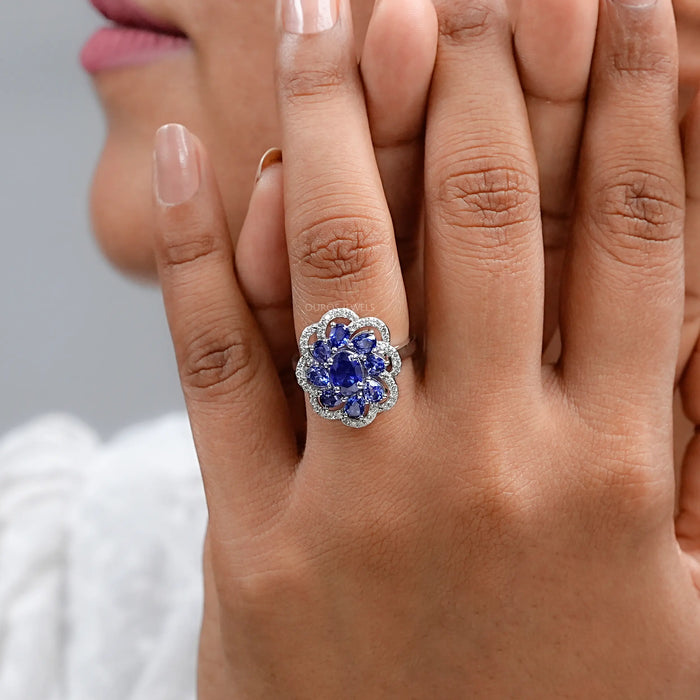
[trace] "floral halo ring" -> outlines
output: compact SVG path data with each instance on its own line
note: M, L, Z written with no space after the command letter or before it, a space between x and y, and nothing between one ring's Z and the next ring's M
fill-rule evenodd
M349 427L360 428L371 424L378 414L393 407L398 399L398 388L396 380L402 365L400 350L414 344L408 343L400 348L392 346L388 326L378 318L372 317L361 318L349 308L338 308L327 312L318 322L310 325L302 332L299 341L300 356L295 371L298 383L308 396L313 410L322 417L331 420L339 420Z

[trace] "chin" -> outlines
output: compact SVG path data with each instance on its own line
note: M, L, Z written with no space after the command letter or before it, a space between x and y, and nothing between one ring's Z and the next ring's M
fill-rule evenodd
M151 160L143 155L119 149L109 138L100 157L93 179L90 198L91 223L96 240L106 259L120 272L137 281L157 284L157 274L151 239L152 235Z

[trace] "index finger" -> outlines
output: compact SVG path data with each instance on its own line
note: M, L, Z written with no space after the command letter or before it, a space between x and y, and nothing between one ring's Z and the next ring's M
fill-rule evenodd
M240 530L270 520L284 499L298 456L284 397L269 353L239 287L234 272L232 244L211 167L201 144L180 125L169 125L159 130L156 141L156 221L154 249L165 305L210 512L213 534L227 540Z

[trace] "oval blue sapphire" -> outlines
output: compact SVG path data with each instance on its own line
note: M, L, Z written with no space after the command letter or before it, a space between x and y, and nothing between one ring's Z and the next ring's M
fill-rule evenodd
M362 417L364 415L365 403L363 399L357 395L353 397L349 398L344 409L346 414L351 418L357 419Z
M335 355L330 370L330 379L334 386L342 390L351 390L356 388L364 379L364 370L358 358L345 351L341 351Z
M372 352L376 346L377 343L376 338L371 332L363 332L354 337L352 342L354 349L361 353L366 354Z
M373 354L369 354L365 359L365 366L368 372L372 375L376 375L380 374L386 370L386 364L383 358Z
M342 402L342 397L335 391L331 389L323 392L320 396L319 400L322 406L329 409L334 409L338 407Z
M345 324L334 324L331 329L329 336L330 344L335 348L339 348L347 344L350 336L350 332L348 328Z
M385 390L381 383L373 379L369 379L366 383L364 391L364 395L366 400L371 403L380 403L384 398L385 394Z
M328 387L331 382L330 374L324 369L320 367L311 367L307 373L307 377L310 383L317 387L322 388Z
M326 341L320 340L314 344L312 351L312 355L319 363L324 363L330 358L332 351L329 345Z

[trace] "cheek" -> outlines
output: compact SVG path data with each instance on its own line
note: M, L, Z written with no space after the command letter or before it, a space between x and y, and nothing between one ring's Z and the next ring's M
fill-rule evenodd
M139 68L108 72L97 78L97 89L107 117L107 138L96 169L91 192L91 215L93 228L98 244L110 262L125 274L139 279L156 280L155 264L151 246L152 208L152 153L155 130L168 121L182 121L194 130L200 130L202 126L201 111L195 92L196 79L192 54L182 54L174 58Z
M142 280L157 280L151 244L152 209L151 192L153 135L158 127L167 122L182 122L200 137L211 156L221 191L232 237L236 241L245 216L259 159L268 148L281 145L274 90L274 2L270 0L248 0L251 5L226 1L226 3L205 2L187 5L194 52L146 67L114 73L99 80L98 90L107 114L108 136L94 179L91 200L93 228L101 249L112 264L127 275ZM352 0L359 47L362 41L373 5L372 0Z
M273 61L274 53L270 38L261 46L227 45L222 36L220 41L211 41L201 58L201 75L198 98L206 118L206 128L199 135L210 155L221 192L232 237L236 240L245 216L259 160L265 151L274 146L281 147L281 137L276 109L273 76Z
M193 54L136 71L110 76L102 81L99 92L108 118L108 137L93 180L91 203L93 229L101 249L112 264L127 275L140 279L157 280L151 247L152 203L151 199L153 137L158 126L173 121L183 123L201 138L212 158L223 199L232 236L236 240L246 213L259 158L266 149L279 143L272 77L272 60L262 46L243 52L241 46L222 36L219 42L212 36L198 55Z

